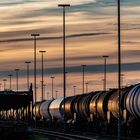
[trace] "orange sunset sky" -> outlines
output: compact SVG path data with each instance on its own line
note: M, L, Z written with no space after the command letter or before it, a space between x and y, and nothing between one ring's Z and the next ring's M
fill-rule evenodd
M66 96L73 95L73 86L76 86L76 94L82 94L82 69L81 65L88 65L85 69L85 82L88 82L88 91L103 90L104 62L103 55L108 55L107 62L107 89L117 87L117 53L118 49L117 40L117 0L0 0L0 78L1 88L3 91L3 79L7 78L6 87L8 90L9 86L9 79L8 74L12 74L12 89L16 91L16 74L14 70L16 68L20 69L19 74L19 90L27 90L26 81L26 66L25 61L31 61L30 68L30 81L34 87L33 59L34 57L33 40L31 36L32 32L41 34L37 41L37 100L40 100L41 94L41 57L40 50L45 50L44 59L44 84L46 84L45 89L45 98L49 97L51 100L51 76L55 76L54 83L54 98L55 96L55 91L58 90L58 97L63 97L63 75L62 70L63 64L62 57L63 59L62 24L62 9L58 7L58 4L68 3L72 6L66 9L66 70L68 73L66 75L66 83L67 87L66 92ZM139 83L140 79L139 77L140 73L140 49L139 47L140 43L139 39L140 35L140 0L133 1L131 0L124 0L121 3L121 39L122 61L123 85L127 85Z

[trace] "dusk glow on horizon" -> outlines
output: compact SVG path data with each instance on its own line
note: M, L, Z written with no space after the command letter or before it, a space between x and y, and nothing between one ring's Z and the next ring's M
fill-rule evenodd
M117 4L116 0L42 0L1 0L0 3L0 60L1 67L0 72L0 82L2 85L1 90L3 90L3 79L7 79L6 84L6 88L9 89L9 79L8 75L12 73L12 90L16 90L16 74L14 69L19 69L19 90L27 90L27 77L26 75L27 69L25 61L31 61L30 68L30 83L34 83L34 62L33 58L34 56L33 47L34 43L31 34L36 33L41 34L37 39L37 100L41 100L41 55L38 51L47 51L44 55L44 74L45 94L46 99L48 94L50 100L51 98L51 77L54 76L54 98L55 96L55 91L58 91L57 97L63 97L63 70L62 72L63 64L63 29L62 8L58 8L58 4L66 3L72 5L66 8L66 72L67 70L66 79L66 97L74 94L73 86L76 86L75 93L80 95L82 92L82 69L81 65L87 65L85 69L85 83L88 83L88 91L103 90L104 66L104 60L102 56L106 55L110 57L107 58L107 89L112 88L117 88L118 85L117 80L118 69L117 60L118 43L117 36ZM124 0L121 3L121 40L122 60L123 86L139 83L140 79L138 76L140 73L140 50L139 46L140 42L139 40L140 28L140 0L134 1L128 0Z

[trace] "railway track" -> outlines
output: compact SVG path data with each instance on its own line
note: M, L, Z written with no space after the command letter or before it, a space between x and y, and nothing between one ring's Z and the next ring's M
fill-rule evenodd
M81 132L84 136L91 137L95 137L95 139L96 139L99 140L97 139L103 140L101 139L106 140L117 140L118 139L117 135L113 135L101 133L90 132L86 132L80 131L71 130L71 133L76 134L81 134ZM120 136L120 140L140 140L140 138L134 137L132 137Z
M50 131L42 129L34 129L33 131L34 133L44 135L49 137L49 139L54 140L117 140L117 137L116 136L108 135L104 135L100 134L100 135L96 133L83 133L85 134L81 133L80 135L80 132L73 132L72 134L72 132L68 134L64 133L65 132ZM136 138L120 137L121 140L140 140Z
M92 138L84 136L77 135L73 134L68 134L60 132L49 131L40 129L34 129L33 131L34 133L44 135L49 137L49 139L53 140L53 139L57 140L55 139L66 140L98 140L96 138Z

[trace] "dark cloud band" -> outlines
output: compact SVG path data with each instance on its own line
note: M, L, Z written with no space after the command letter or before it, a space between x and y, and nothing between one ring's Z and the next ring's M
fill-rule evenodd
M89 33L77 34L67 35L66 38L74 38L83 37L96 36L110 34L112 33L98 32L100 33ZM21 42L25 42L33 40L33 38L17 38L19 39L14 39L0 40L0 43L8 43ZM39 37L38 40L54 40L60 39L64 38L61 36L57 36L59 37Z

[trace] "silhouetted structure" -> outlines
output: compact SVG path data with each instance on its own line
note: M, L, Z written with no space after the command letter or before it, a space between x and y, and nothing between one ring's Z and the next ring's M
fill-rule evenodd
M42 79L41 84L42 82L41 87L42 92L41 90L42 94L42 102L44 99L43 89L44 81L44 67L43 63L44 65L43 57L43 53L47 52L45 51L39 51L41 54L42 62L41 60L42 64Z
M18 75L19 69L15 69L16 73L16 77L17 87L17 93L18 91Z
M52 100L54 98L53 93L53 81L55 77L51 76L53 77L49 77L52 79Z
M66 90L66 76L65 63L65 8L70 6L70 4L59 4L58 6L63 8L63 85L64 99L64 112L65 110L65 104ZM65 128L65 124L66 126L65 122L66 124L65 119L65 113L64 116L64 130Z
M29 90L29 64L32 62L29 61L24 62L27 64L27 90Z
M4 85L4 89L5 91L6 83L7 79L3 79Z
M120 24L120 0L118 0L118 88L119 102L119 110L118 125L118 140L120 140L121 128L120 126L121 122L120 123L121 119L120 117L121 111L120 107L121 95L121 33L120 35L121 30L120 27L121 29Z
M14 75L10 74L8 75L9 77L9 89L12 90L11 85L11 77Z
M87 82L85 83L86 87L86 93L88 93L88 84L90 83Z
M32 34L30 35L34 37L34 102L36 102L36 39L37 41L36 37L40 36L40 34Z
M107 82L106 77L106 59L110 56L103 56L104 60L104 91L106 91L106 80Z
M83 74L82 78L83 76L82 88L83 88L82 92L84 95L85 90L84 92L84 78L85 74L84 76L85 72L85 69L86 65L81 65L82 67L82 74L83 72L82 76Z

